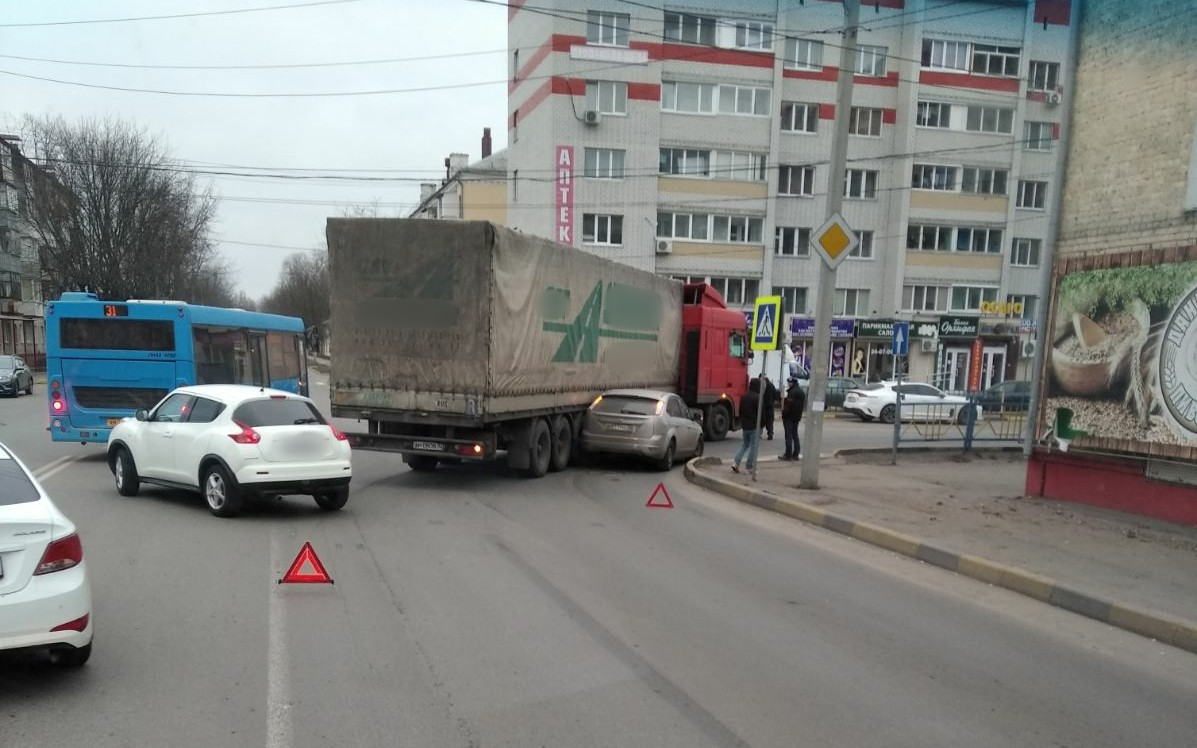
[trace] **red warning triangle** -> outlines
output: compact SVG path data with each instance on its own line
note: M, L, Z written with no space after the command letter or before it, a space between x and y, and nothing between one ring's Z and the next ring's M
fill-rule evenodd
M673 508L674 505L668 492L663 483L659 483L646 504L646 507L653 508Z
M334 580L328 574L315 552L310 542L305 542L301 550L287 571L279 581L279 584L333 584Z

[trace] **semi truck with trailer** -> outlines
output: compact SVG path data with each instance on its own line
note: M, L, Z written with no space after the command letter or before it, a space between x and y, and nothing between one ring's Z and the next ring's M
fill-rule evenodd
M386 218L329 218L327 228L331 286L331 352L330 395L332 415L364 422L366 430L349 434L354 448L400 453L412 470L429 471L444 463L493 459L503 454L511 468L535 478L571 463L585 411L603 391L619 388L649 388L677 392L701 418L707 440L722 440L736 423L741 396L747 387L748 344L746 320L706 284L686 284L487 222Z

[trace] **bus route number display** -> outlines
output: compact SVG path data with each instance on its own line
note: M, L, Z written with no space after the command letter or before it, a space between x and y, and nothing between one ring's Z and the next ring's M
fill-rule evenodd
M108 304L103 306L104 317L128 317L128 306L121 304Z

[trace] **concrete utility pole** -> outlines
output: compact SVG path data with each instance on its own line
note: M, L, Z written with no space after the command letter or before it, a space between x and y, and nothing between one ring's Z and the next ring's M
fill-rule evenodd
M830 354L830 328L834 311L834 298L836 282L836 270L824 263L821 267L815 323L815 334L810 375L809 398L811 405L807 418L802 448L803 455L801 468L800 487L806 489L817 489L826 393ZM860 0L843 0L845 18L838 76L833 149L827 199L827 213L828 219L841 211L843 197L854 74L856 63Z

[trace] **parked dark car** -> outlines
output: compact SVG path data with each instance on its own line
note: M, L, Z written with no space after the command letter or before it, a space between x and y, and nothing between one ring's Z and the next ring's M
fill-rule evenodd
M34 376L32 371L21 358L11 355L0 355L0 394L4 395L17 396L22 392L33 394L33 384Z
M826 382L825 401L826 408L839 408L843 406L846 392L852 389L858 389L865 384L858 379L843 377L829 377ZM799 377L799 387L809 396L809 374L804 377Z
M986 413L1015 412L1024 412L1029 409L1030 401L1030 382L1023 380L1010 380L994 385L978 394L978 401Z

